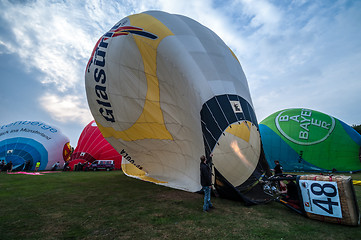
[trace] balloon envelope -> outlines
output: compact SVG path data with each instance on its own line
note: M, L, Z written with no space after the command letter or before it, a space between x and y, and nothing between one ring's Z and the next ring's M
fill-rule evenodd
M245 75L237 58L224 42L212 31L190 18L158 11L150 11L129 16L121 20L98 40L88 63L85 76L86 88L89 106L99 128L104 136L132 166L123 169L129 175L175 188L194 192L200 190L200 155L214 153L213 162L216 176L215 185L220 192L240 194L237 188L241 186L249 190L269 167L265 161L260 161L262 152L258 127Z
M91 163L96 160L114 160L114 169L121 169L121 163L122 157L111 145L102 135L96 124L94 120L93 120L84 128L79 138L77 147L75 149L71 157L69 162L69 166L73 169L75 164L82 163L82 164L87 162Z
M60 130L43 122L37 121L18 121L6 125L0 126L0 160L5 160L5 162L11 161L13 165L13 170L34 170L36 162L40 161L41 164L39 170L50 170L55 163L59 161L60 166L69 157L70 151L70 147L69 140L66 136L62 134Z
M286 109L275 113L269 116L260 123L260 130L265 153L270 166L275 166L274 161L279 160L285 171L332 171L333 169L339 171L361 171L361 165L360 158L361 136L354 129L343 122L331 116L314 110L298 108L296 109Z

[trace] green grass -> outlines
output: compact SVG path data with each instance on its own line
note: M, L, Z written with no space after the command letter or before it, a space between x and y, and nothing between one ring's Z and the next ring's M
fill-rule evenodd
M285 239L308 239L361 239L361 228L326 223L306 218L293 212L279 203L274 202L264 205L245 207L242 203L213 197L212 201L217 208L208 213L202 213L203 195L175 190L127 177L120 171L112 172L62 172L46 174L42 176L14 175L0 174L0 239L150 239ZM361 186L355 186L359 207L361 202ZM351 175L354 180L361 180L361 173Z

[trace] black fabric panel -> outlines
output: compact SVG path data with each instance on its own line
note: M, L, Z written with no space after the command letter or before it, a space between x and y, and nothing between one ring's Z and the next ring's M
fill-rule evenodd
M221 95L216 97L219 103L222 107L223 111L226 116L229 123L230 124L231 124L238 121L240 119L237 119L236 115L233 110L229 101L230 100L232 100L227 97L227 95ZM236 99L235 99L234 100L238 100Z
M211 152L216 145L218 140L223 132L227 129L228 126L236 122L240 121L245 120L249 121L258 126L256 117L254 112L250 104L246 100L239 96L226 94L217 96L216 96L206 102L202 107L201 113L202 128L206 151L207 152ZM239 101L241 105L243 113L235 113L231 105L230 101Z
M218 102L216 98L213 98L207 102L208 108L211 109L213 116L216 120L218 124L218 125L222 132L228 127L228 122L226 118L225 119L225 114L221 111L225 109L221 109L220 107L219 100Z
M217 143L217 142L211 134L206 127L205 123L202 122L202 126L203 136L204 143L206 155L208 157L211 152L211 148L212 150Z

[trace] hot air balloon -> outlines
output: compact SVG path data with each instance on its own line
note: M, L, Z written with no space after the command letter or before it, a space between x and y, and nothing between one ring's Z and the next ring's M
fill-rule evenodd
M86 163L88 164L93 162L96 160L114 160L114 169L121 169L121 163L122 157L102 135L100 131L97 126L96 122L93 120L84 128L79 138L77 146L71 156L69 163L69 167L74 170L74 166L79 163L83 164Z
M274 166L274 161L278 159L284 170L289 172L300 171L313 171L324 172L337 171L341 172L360 171L361 169L360 155L361 151L361 135L351 127L340 120L328 115L314 110L301 108L287 109L279 111L269 116L260 123L260 130L265 153L268 162L270 166Z
M13 170L17 171L24 170L34 170L36 162L40 161L40 166L39 170L50 170L55 163L59 162L61 166L63 162L69 158L70 152L70 148L69 139L64 135L61 132L58 128L39 121L17 121L12 123L4 125L0 127L0 160L4 160L6 162L12 162L13 166Z
M86 68L85 79L88 102L93 116L102 134L129 163L127 168L122 169L129 175L174 188L193 192L200 191L200 156L213 154L214 187L220 195L244 200L253 203L268 201L258 182L268 171L268 166L263 157L258 126L246 78L239 62L235 55L225 43L211 30L188 17L157 11L148 11L126 17L117 23L99 39L94 48Z

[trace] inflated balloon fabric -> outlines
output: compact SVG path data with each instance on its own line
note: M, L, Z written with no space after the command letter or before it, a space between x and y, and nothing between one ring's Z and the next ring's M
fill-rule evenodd
M258 164L262 152L257 122L246 78L239 62L235 55L223 41L211 30L188 17L157 11L150 11L125 17L121 20L98 40L86 68L85 78L88 101L92 113L103 135L132 166L126 174L171 187L194 192L201 189L199 167L201 155L214 154L213 160L216 176L222 176L225 181L218 181L217 187L228 186L235 188L247 182L247 186L254 184L268 167L266 163Z

